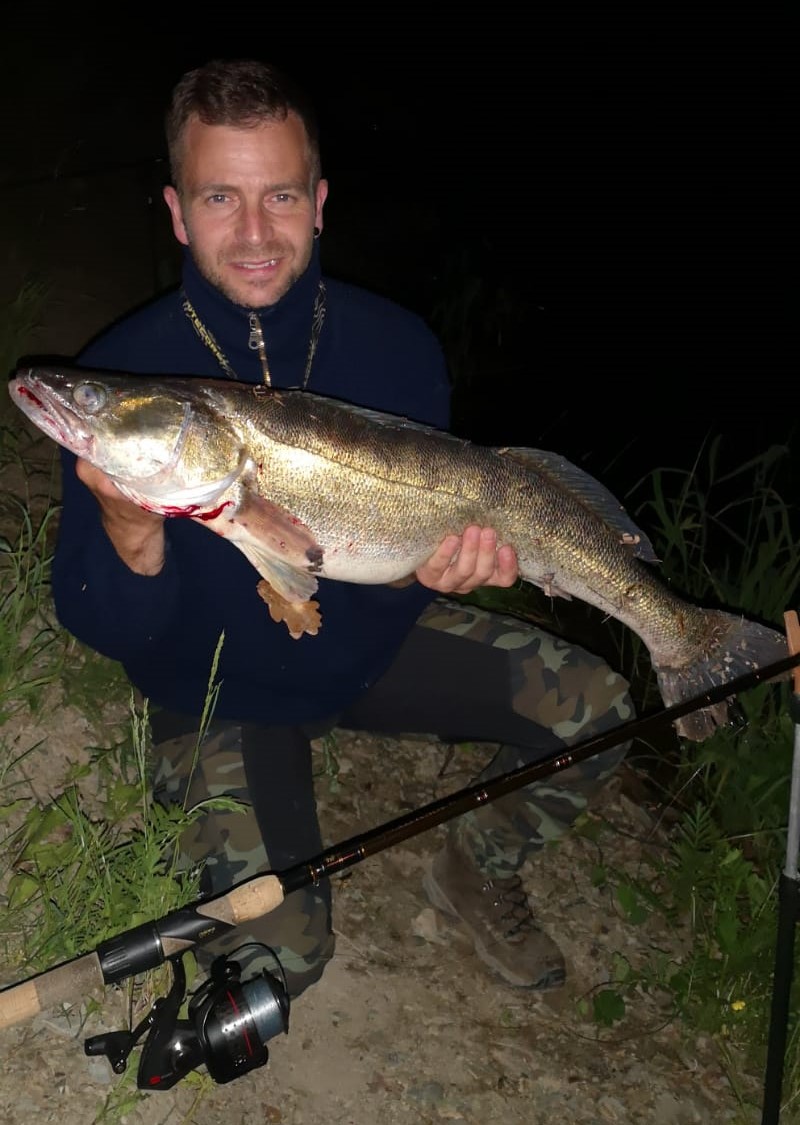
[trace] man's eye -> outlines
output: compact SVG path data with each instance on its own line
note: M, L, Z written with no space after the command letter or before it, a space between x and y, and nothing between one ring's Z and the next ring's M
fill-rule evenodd
M222 193L215 193L208 197L208 201L212 203L222 203L226 202L228 198L226 194Z
M273 202L283 203L291 201L293 197L288 193L277 193L273 198Z

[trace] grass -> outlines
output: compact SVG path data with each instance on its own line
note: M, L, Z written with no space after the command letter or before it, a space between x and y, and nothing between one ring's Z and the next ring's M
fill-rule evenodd
M101 942L144 923L154 921L198 899L202 865L186 866L181 854L181 839L209 808L234 810L238 802L222 797L210 799L189 809L173 803L165 807L152 800L150 768L148 763L149 729L147 701L138 709L131 694L129 741L95 754L101 768L75 770L76 778L38 800L26 802L23 819L7 830L2 841L3 866L0 875L5 892L5 908L0 916L0 934L7 967L18 967L26 977L96 949ZM166 965L124 981L129 1026L137 1025L172 982ZM135 1052L125 1073L98 1111L96 1122L118 1122L145 1094L134 1088ZM203 1095L213 1083L201 1075L188 1075ZM194 958L186 958L187 986L192 987L195 971ZM98 1002L93 997L74 997L90 1014ZM7 822L24 803L18 799L5 808Z
M57 680L62 670L65 639L54 622L49 596L50 526L56 511L51 507L37 523L29 508L12 498L8 505L17 507L17 532L9 538L0 536L0 634L0 724L22 701L35 711L43 687Z
M1 928L7 942L16 934L18 962L39 971L93 949L103 940L121 932L121 918L125 929L159 918L198 897L199 870L181 865L180 839L211 804L228 809L236 804L222 798L187 809L175 804L165 807L152 800L148 748L148 709L146 701L139 710L131 696L129 740L102 751L102 768L77 770L77 777L30 804L23 819L3 840L4 867L2 873L8 901Z

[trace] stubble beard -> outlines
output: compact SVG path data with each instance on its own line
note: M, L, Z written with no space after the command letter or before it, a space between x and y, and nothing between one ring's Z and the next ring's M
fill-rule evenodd
M274 245L255 251L250 246L240 252L228 250L212 260L205 256L198 255L190 237L189 249L198 270L205 280L224 295L229 300L240 307L247 309L270 307L278 302L293 286L306 270L310 261L313 243L310 242L302 258L287 260L284 256L285 252L294 248L284 246L278 247ZM253 260L267 260L271 258L282 258L282 271L279 280L269 284L268 293L264 295L260 285L253 284L251 297L245 276L240 285L227 276L225 270L230 262L244 259Z

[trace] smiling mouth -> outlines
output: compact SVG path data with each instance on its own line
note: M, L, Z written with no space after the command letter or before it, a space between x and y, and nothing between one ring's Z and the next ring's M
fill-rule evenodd
M277 265L280 260L276 258L272 258L263 261L253 262L242 261L233 263L236 267L247 270L259 270L267 268L271 268Z

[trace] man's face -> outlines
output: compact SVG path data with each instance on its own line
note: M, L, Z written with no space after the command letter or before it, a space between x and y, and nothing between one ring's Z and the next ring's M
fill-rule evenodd
M249 309L276 303L304 272L310 260L314 227L322 228L322 213L328 186L323 179L313 191L306 135L301 120L291 112L284 121L267 122L248 128L204 124L194 117L189 121L184 136L180 194L172 187L164 188L164 198L170 210L175 238L189 248L202 275L234 302Z

